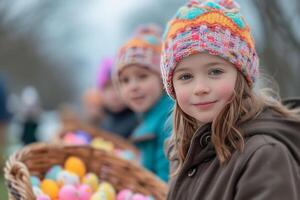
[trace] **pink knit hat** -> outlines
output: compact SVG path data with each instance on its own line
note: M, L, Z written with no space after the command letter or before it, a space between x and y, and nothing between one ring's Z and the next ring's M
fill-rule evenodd
M113 58L104 58L101 62L97 72L97 84L99 89L102 90L107 83L108 82L112 80L111 75L113 64Z
M259 63L257 54L255 48L254 41L251 35L249 27L240 12L238 4L232 0L190 0L187 4L180 8L176 14L169 22L165 31L163 39L163 45L161 63L161 68L162 76L167 93L172 97L175 98L172 79L174 70L177 64L184 58L197 53L206 52L212 55L217 55L232 63L244 76L251 87L258 75L258 71Z
M148 68L160 74L160 69L161 47L161 41L162 29L158 26L154 24L147 24L137 28L132 38L125 43L120 49L117 55L116 63L114 67L114 75L116 71L117 76L123 68L132 64L137 64Z

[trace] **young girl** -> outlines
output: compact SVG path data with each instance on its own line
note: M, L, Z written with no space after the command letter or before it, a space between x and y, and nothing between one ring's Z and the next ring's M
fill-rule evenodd
M202 200L267 200L300 199L300 120L296 110L290 110L272 97L254 92L253 88L258 76L258 58L250 32L249 28L241 14L236 3L229 0L209 1L201 0L193 0L181 8L167 26L164 37L161 68L164 84L168 94L176 100L174 115L174 131L168 146L168 156L171 161L172 175L168 196L168 200Z
M141 124L136 128L131 137L132 141L136 144L140 151L141 155L141 162L143 166L157 175L163 180L167 181L169 172L169 164L163 150L163 145L164 141L170 134L171 130L171 126L167 127L165 124L168 118L173 105L171 100L163 91L163 86L160 74L160 57L161 49L160 28L154 25L147 25L137 29L135 36L120 48L116 65L115 74L117 85L126 104L133 110L141 116Z
M102 97L103 110L104 114L103 118L100 124L100 128L105 130L119 135L125 138L129 137L138 124L138 121L134 112L127 107L122 100L118 92L113 85L112 78L111 79L113 64L113 58L104 58L102 61L98 71L97 81L98 87L101 93Z

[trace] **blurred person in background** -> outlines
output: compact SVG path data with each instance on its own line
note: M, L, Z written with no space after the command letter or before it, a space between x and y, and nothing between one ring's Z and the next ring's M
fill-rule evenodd
M97 89L99 88L88 88L84 93L82 98L83 108L83 121L84 121L90 125L98 128L100 123L103 116L102 101L102 97L100 91Z
M63 103L58 107L58 111L59 119L61 124L61 128L65 128L67 129L75 127L77 127L80 122L80 118L77 111L76 111L75 107L68 103Z
M100 91L102 95L103 107L103 111L104 115L100 125L100 128L110 132L115 133L125 138L129 137L138 124L137 118L134 112L127 107L123 102L120 96L118 91L116 89L113 84L111 75L112 71L113 63L113 58L106 58L102 60L102 61L98 70L97 77L97 84Z
M160 73L161 32L161 28L153 24L149 24L138 28L133 37L120 48L114 72L116 83L121 92L122 97L128 106L140 116L141 123L132 134L131 139L136 145L140 151L141 155L141 162L144 167L151 171L163 180L168 182L169 174L169 163L164 153L163 148L165 139L171 134L171 124L167 123L173 104L170 98L165 94Z
M21 94L20 118L21 126L22 124L21 139L22 143L25 145L35 142L37 142L37 135L36 135L39 124L39 121L42 109L41 110L40 99L39 94L35 88L31 86L26 86L23 90Z

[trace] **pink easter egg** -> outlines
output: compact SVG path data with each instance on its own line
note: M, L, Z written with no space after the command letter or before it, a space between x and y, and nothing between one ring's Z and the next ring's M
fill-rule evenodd
M36 199L37 200L51 200L51 199L48 195L42 194L40 195L38 195Z
M83 184L84 185L80 185L78 188L79 196L79 200L89 200L92 195L93 192L91 187L89 185Z
M76 188L74 187L76 186L70 185L65 185L60 189L59 194L59 200L78 200L78 196L79 196Z
M120 149L115 148L114 151L115 154L119 156L120 155L122 154L122 150Z
M82 138L75 136L75 137L72 144L79 145L86 145L87 144Z
M120 191L117 196L116 200L130 200L133 195L133 192L131 190L127 189L124 189Z
M131 199L132 200L146 200L149 199L145 196L141 194L137 193L133 195Z
M65 135L63 138L63 141L67 143L71 143L72 145L72 143L75 139L76 136L75 135L73 132L69 132L66 134Z

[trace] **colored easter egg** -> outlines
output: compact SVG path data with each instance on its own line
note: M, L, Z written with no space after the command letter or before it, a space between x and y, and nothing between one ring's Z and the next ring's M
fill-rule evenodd
M76 137L82 139L80 140L84 141L85 144L89 144L91 141L91 137L87 132L80 130L79 130L75 132Z
M72 185L66 185L62 186L62 187L59 192L59 200L77 200L78 198L78 193L76 187Z
M31 176L30 179L32 186L36 186L39 187L40 185L40 179L36 176Z
M73 156L72 156L68 158L65 162L64 166L65 170L72 172L76 174L81 178L83 177L86 172L86 167L84 163L80 158Z
M78 187L76 187L72 185L64 185L59 192L59 200L89 200L92 194L92 189L87 185L81 185Z
M85 184L81 185L78 187L79 197L80 200L89 200L92 195L93 191L91 187L88 185Z
M116 200L131 200L132 195L133 197L133 192L131 190L127 189L124 189L120 191L117 195L117 196Z
M57 177L57 181L60 186L65 185L78 185L80 183L80 179L78 175L74 173L69 171L64 170L60 172Z
M71 143L72 144L75 139L76 136L75 135L73 132L68 132L68 133L64 135L63 140L65 143Z
M58 194L59 188L56 182L52 180L48 179L44 179L41 183L41 187L42 191L52 199L53 199L57 198Z
M113 152L114 148L114 147L113 143L106 141L100 138L94 138L91 143L91 146L94 148L102 150L109 152Z
M107 199L108 200L114 200L116 197L116 192L114 188L111 184L107 182L104 182L100 184L98 190L98 192L103 192L105 195Z
M93 190L94 191L96 191L98 187L99 183L99 180L96 174L92 173L89 173L85 175L82 180L82 183L85 184L89 185Z
M50 168L47 172L45 176L46 179L57 180L57 177L60 171L61 172L63 170L61 166L59 165L54 165L54 166Z
M42 188L40 188L37 186L33 186L32 188L33 190L33 194L34 192L35 196L39 196L43 194L44 194L41 189Z
M40 195L38 195L36 199L37 200L51 200L51 199L48 195L42 194Z
M149 199L145 196L141 194L137 193L136 193L132 196L131 200L147 200Z
M132 151L128 150L124 150L120 153L120 157L126 160L134 160L135 159L135 155Z
M154 200L156 199L152 196L147 196L148 198L148 200Z
M105 194L102 192L97 192L95 193L91 196L90 200L107 200Z

